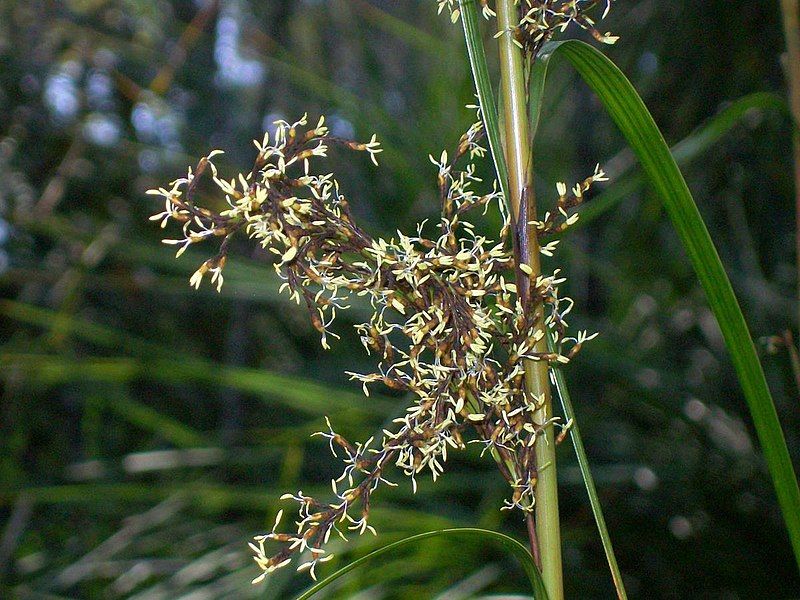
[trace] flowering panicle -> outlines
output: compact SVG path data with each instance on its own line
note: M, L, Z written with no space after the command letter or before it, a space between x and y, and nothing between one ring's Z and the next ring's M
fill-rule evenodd
M599 42L607 44L614 44L619 38L608 32L603 33L597 29L595 20L589 15L589 11L599 4L598 0L518 0L521 18L514 34L515 43L526 50L528 56L535 57L542 45L551 39L555 33L563 33L570 25L574 24L587 31ZM603 0L604 8L601 19L606 17L610 9L612 0Z
M611 7L612 0L536 0L514 0L519 14L518 24L513 28L514 42L526 51L528 56L535 57L542 45L559 32L563 33L570 25L574 24L587 31L598 41L608 44L614 44L619 38L608 32L602 33L596 26L596 22L589 12L602 2L604 8L601 19L606 17ZM452 23L457 22L460 17L460 6L458 0L436 0L438 13L448 10ZM487 19L495 17L496 13L489 0L479 0L482 14ZM499 31L495 37L502 35L507 31Z
M537 477L533 446L545 426L533 417L544 398L531 398L524 389L524 360L566 364L592 335L582 331L570 338L565 320L573 303L557 293L563 279L559 273L533 276L529 266L519 265L522 277L530 278L530 301L545 310L524 311L513 278L516 266L510 242L510 220L506 214L498 242L479 234L467 219L469 211L496 203L504 210L499 191L475 192L480 183L472 159L484 156L482 124L476 123L462 136L453 152L429 157L435 168L442 209L438 224L421 223L413 236L400 233L389 239L373 238L356 224L348 202L333 174L318 174L312 167L334 144L367 153L374 162L381 149L374 136L367 144L331 137L322 119L312 128L305 117L294 123L276 122L275 134L255 143L258 153L252 170L226 181L213 163L218 150L201 159L196 168L167 187L148 192L164 198L164 210L153 216L163 227L173 220L182 226L182 237L163 241L178 248L178 256L190 245L215 238L221 239L219 253L202 264L189 281L197 288L208 273L218 290L223 285L223 271L231 238L238 233L249 236L275 257L274 268L284 282L281 289L306 308L327 349L333 320L352 294L368 298L373 309L371 319L357 326L364 347L379 362L373 373L349 373L368 392L375 382L406 393L411 402L403 415L378 437L361 444L352 444L330 428L317 434L328 440L333 454L341 453L346 468L332 483L333 501L322 501L299 492L283 496L299 505L295 532L279 532L280 513L274 529L251 544L264 575L289 563L292 556L306 551L309 558L298 567L314 575L317 564L330 559L323 548L332 534L375 532L368 523L372 494L382 484L394 485L384 476L391 465L410 477L414 491L423 470L435 480L442 472L449 452L477 442L498 459L498 466L514 492L505 507L531 511ZM569 192L559 183L556 210L534 225L540 235L560 233L576 219L571 213L593 182L605 180L600 169ZM226 200L227 209L219 213L197 206L193 197L200 178L208 172ZM548 327L557 342L555 352L536 352L534 346L545 334ZM278 553L269 554L267 544L282 546ZM541 252L550 254L554 246L544 245Z

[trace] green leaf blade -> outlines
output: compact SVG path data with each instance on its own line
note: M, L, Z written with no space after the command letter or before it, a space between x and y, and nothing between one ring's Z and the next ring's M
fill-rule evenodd
M613 62L588 44L574 40L546 43L534 69L540 69L556 54L564 55L598 97L627 140L638 159L650 184L659 195L696 272L720 327L745 396L784 517L797 562L800 567L800 490L773 401L749 331L730 282L708 231L683 177L661 133L645 105L629 81Z
M511 210L508 204L510 196L508 186L509 179L507 166L501 140L501 131L499 123L498 113L479 26L479 17L475 0L459 0L461 15L472 75L475 85L485 129L499 184L502 190L507 209Z
M426 539L437 537L476 538L495 544L506 550L515 557L523 568L531 584L535 600L547 600L547 596L542 579L527 548L516 540L504 534L494 531L476 528L453 528L432 531L414 535L386 545L348 564L316 584L299 596L296 600L307 600L336 580L367 562L382 555L405 546L411 545Z

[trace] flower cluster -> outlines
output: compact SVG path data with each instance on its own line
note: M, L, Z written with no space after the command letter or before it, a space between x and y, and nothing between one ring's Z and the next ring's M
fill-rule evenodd
M453 152L430 158L435 167L442 209L438 224L421 223L413 236L399 233L391 239L375 239L359 227L333 174L317 174L311 166L334 144L369 153L373 161L381 150L374 136L367 144L331 137L322 119L312 128L305 117L294 123L277 121L274 135L255 143L258 153L251 171L228 181L221 177L213 161L219 150L201 159L196 168L167 187L148 192L164 198L164 210L152 217L164 227L173 220L182 226L182 237L163 241L178 248L178 256L190 245L219 237L220 252L202 264L189 281L197 288L207 273L220 289L230 239L237 233L246 234L275 256L275 269L284 282L281 289L306 308L327 349L336 312L345 309L351 294L368 297L373 309L371 319L357 327L366 350L378 360L376 372L350 375L367 387L378 382L411 398L407 412L377 438L362 444L351 444L331 428L319 434L328 440L333 453L342 452L345 467L341 476L332 482L334 501L322 501L299 492L285 496L299 506L296 532L283 534L277 527L251 544L264 575L288 563L293 555L307 551L311 557L298 568L311 570L330 557L323 547L333 533L373 531L368 522L372 492L385 480L385 472L392 464L410 477L414 491L419 473L429 472L434 480L441 474L449 451L479 442L494 458L514 492L505 507L531 511L536 477L533 443L549 423L537 423L534 414L544 401L525 392L523 362L527 360L566 364L592 335L584 332L568 337L565 319L572 301L559 297L560 274L535 275L527 264L516 265L509 241L510 220L506 214L498 242L480 235L466 218L471 210L497 204L503 212L502 196L495 190L479 194L474 188L481 183L471 160L484 155L482 123L476 123L462 136ZM593 182L605 179L600 169L569 192L559 183L556 210L531 226L542 236L561 232L578 218L572 212ZM200 178L208 172L226 200L227 210L216 212L197 206L193 198ZM545 310L525 311L512 278L515 270L524 278L531 302ZM546 327L556 340L555 352L534 351ZM283 545L276 554L267 553L268 542ZM544 244L542 252L550 255L555 244Z
M564 32L570 25L574 24L587 31L598 41L608 44L614 44L619 38L609 32L601 33L596 27L596 22L589 14L600 2L596 0L515 0L519 16L518 23L512 31L515 43L525 50L528 56L535 57L541 47L557 32ZM460 6L458 0L436 0L439 14L447 9L454 24L460 18ZM488 19L497 15L488 0L479 0L483 16ZM604 9L601 19L606 17L610 9L612 0L604 0ZM495 37L502 35L507 32L501 30Z
M597 0L519 0L521 18L515 32L515 42L526 50L528 56L535 57L541 47L557 32L564 32L572 23L589 32L597 41L608 44L614 44L619 38L609 32L601 33L596 27L594 19L589 16L589 11L599 3ZM611 0L605 0L605 6L601 19L606 18L611 6Z

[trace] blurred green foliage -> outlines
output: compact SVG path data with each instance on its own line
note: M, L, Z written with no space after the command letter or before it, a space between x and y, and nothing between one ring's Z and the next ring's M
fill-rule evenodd
M452 146L471 120L472 88L460 29L435 16L435 3L380 0L219 0L75 0L60 2L0 0L0 410L0 582L11 598L289 598L309 583L287 569L256 588L246 540L270 526L284 490L324 491L338 466L322 442L308 437L329 414L343 435L365 440L403 408L390 394L366 399L344 373L370 365L346 319L358 320L359 307L339 321L340 341L324 353L304 313L279 294L267 256L233 251L222 294L188 288L188 277L205 256L189 252L177 262L148 216L158 209L143 191L177 177L210 148L224 148L231 175L252 162L252 143L274 119L327 114L336 132L365 140L375 131L386 147L379 170L354 155L334 155L328 162L344 184L358 217L376 234L402 229L436 213L435 169L426 156ZM656 199L642 186L626 184L624 195L564 240L559 258L577 304L573 319L579 327L602 331L566 372L626 585L633 598L790 598L800 586L786 534L730 362L701 290ZM783 92L779 12L774 3L618 1L607 26L622 39L606 51L635 82L670 143L678 143L734 100L751 92ZM777 334L795 325L792 187L788 117L765 101L738 113L715 144L688 152L686 174L738 293L755 338ZM412 495L406 482L375 497L374 524L380 533L340 549L337 564L401 537L439 527L477 525L524 537L522 522L498 510L506 490L491 461L482 461L474 448L451 459L446 477ZM512 560L493 548L434 539L348 575L332 597L387 598L463 598L524 590L524 575ZM568 72L554 74L536 146L539 194L545 206L557 180L579 180L600 161L615 180L636 166L589 91ZM567 596L608 599L613 591L571 447L560 446ZM763 360L793 456L800 454L800 405L786 355L764 355Z

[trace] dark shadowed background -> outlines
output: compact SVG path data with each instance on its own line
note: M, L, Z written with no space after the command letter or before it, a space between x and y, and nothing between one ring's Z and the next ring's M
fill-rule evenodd
M436 169L427 157L453 145L472 119L472 90L461 30L437 14L434 0L64 0L0 0L0 588L12 598L290 598L310 581L287 568L256 588L247 540L270 527L286 490L323 494L339 467L323 440L308 435L324 427L324 414L350 439L365 440L403 410L403 401L387 392L366 399L344 373L372 368L350 325L362 317L357 309L337 322L342 339L325 353L303 310L281 295L269 258L243 241L232 251L223 291L189 289L188 277L214 249L201 247L177 260L150 216L161 208L144 190L172 181L214 147L227 151L218 163L229 178L252 164L255 139L278 118L326 115L335 134L365 140L374 132L386 147L379 169L358 153L335 152L326 165L335 170L359 218L372 234L390 234L437 213ZM539 196L544 209L555 198L554 182L582 180L600 161L624 193L594 198L603 210L567 235L555 260L569 278L574 325L602 332L566 371L623 574L634 598L788 598L798 595L800 580L743 400L714 319L657 198L636 183L634 161L591 93L565 68L552 79L536 153ZM778 2L618 0L606 27L622 38L605 52L632 78L671 144L680 142L735 100L757 91L777 94L752 98L709 148L688 148L684 169L757 340L797 326L789 120L775 100L784 96ZM342 546L326 570L405 535L448 526L480 525L524 537L519 515L498 511L507 492L494 466L473 448L451 457L445 477L412 495L407 481L375 495L373 522L379 533ZM467 598L523 591L522 573L510 558L491 548L432 540L356 571L326 597L370 599ZM613 589L571 446L559 448L567 597L610 599ZM800 453L800 402L785 353L768 354L759 346L793 457ZM484 227L496 228L498 216L490 210Z

